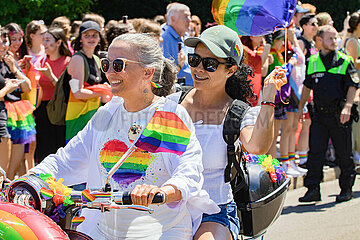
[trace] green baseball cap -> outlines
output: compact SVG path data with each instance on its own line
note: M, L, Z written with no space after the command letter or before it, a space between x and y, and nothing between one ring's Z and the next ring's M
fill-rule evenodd
M236 61L237 65L240 65L243 54L243 47L239 37L237 33L233 30L223 25L219 25L207 29L198 37L192 37L188 38L183 42L186 46L195 48L200 41L217 57L222 58L227 58L231 57Z

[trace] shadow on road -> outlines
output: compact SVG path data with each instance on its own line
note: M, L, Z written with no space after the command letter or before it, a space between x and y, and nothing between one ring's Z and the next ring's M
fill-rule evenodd
M327 208L330 208L337 204L339 204L334 201L329 203L321 204L321 202L317 203L307 203L309 204L300 203L296 206L290 206L284 207L282 213L280 214L284 215L292 213L296 213L315 212L319 212L326 211ZM354 191L353 194L354 198L360 198L360 191ZM336 197L336 195L329 195L329 197Z

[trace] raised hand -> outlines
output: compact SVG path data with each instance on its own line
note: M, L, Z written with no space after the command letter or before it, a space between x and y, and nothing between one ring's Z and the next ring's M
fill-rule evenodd
M38 71L42 74L50 79L51 79L52 75L53 74L52 69L48 62L46 62L45 65L45 67L41 68L36 68L34 69Z

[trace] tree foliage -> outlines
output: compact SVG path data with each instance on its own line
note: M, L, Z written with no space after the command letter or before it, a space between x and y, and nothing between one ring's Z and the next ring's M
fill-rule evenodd
M103 15L107 21L113 19L120 20L123 15L127 15L131 18L152 18L159 14L164 15L166 11L166 5L175 0L0 0L0 24L4 25L10 22L15 22L20 24L24 27L29 21L43 19L46 24L50 24L52 20L56 17L64 15L72 20L77 19L81 19L83 13L89 12L89 11ZM359 0L302 0L303 3L307 2L317 6L317 12L328 12L333 18L335 27L340 31L343 29L343 21L346 16L347 10L351 13L360 9ZM211 12L211 8L212 0L177 0L177 2L184 3L190 7L191 13L200 17L204 25L208 22L214 22Z
M22 25L22 27L25 27L27 23L33 20L43 20L47 25L51 24L53 19L59 16L66 16L70 19L81 19L82 13L90 11L90 7L93 3L93 0L1 0L0 20L0 24L3 26L11 22L15 22Z

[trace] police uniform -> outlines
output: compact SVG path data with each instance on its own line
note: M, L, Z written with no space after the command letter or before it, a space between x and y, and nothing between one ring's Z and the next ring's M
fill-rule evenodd
M346 100L348 90L351 86L358 88L359 77L356 74L356 70L353 64L351 57L338 51L333 51L324 56L320 53L315 54L309 58L306 77L303 84L308 88L313 90L314 111L310 128L309 151L307 166L308 170L307 176L305 177L304 184L309 190L316 188L318 189L323 177L323 167L325 160L325 156L329 139L330 137L335 148L335 152L341 172L339 182L341 190L351 192L355 179L356 173L352 155L351 120L344 124L340 123L340 115Z

